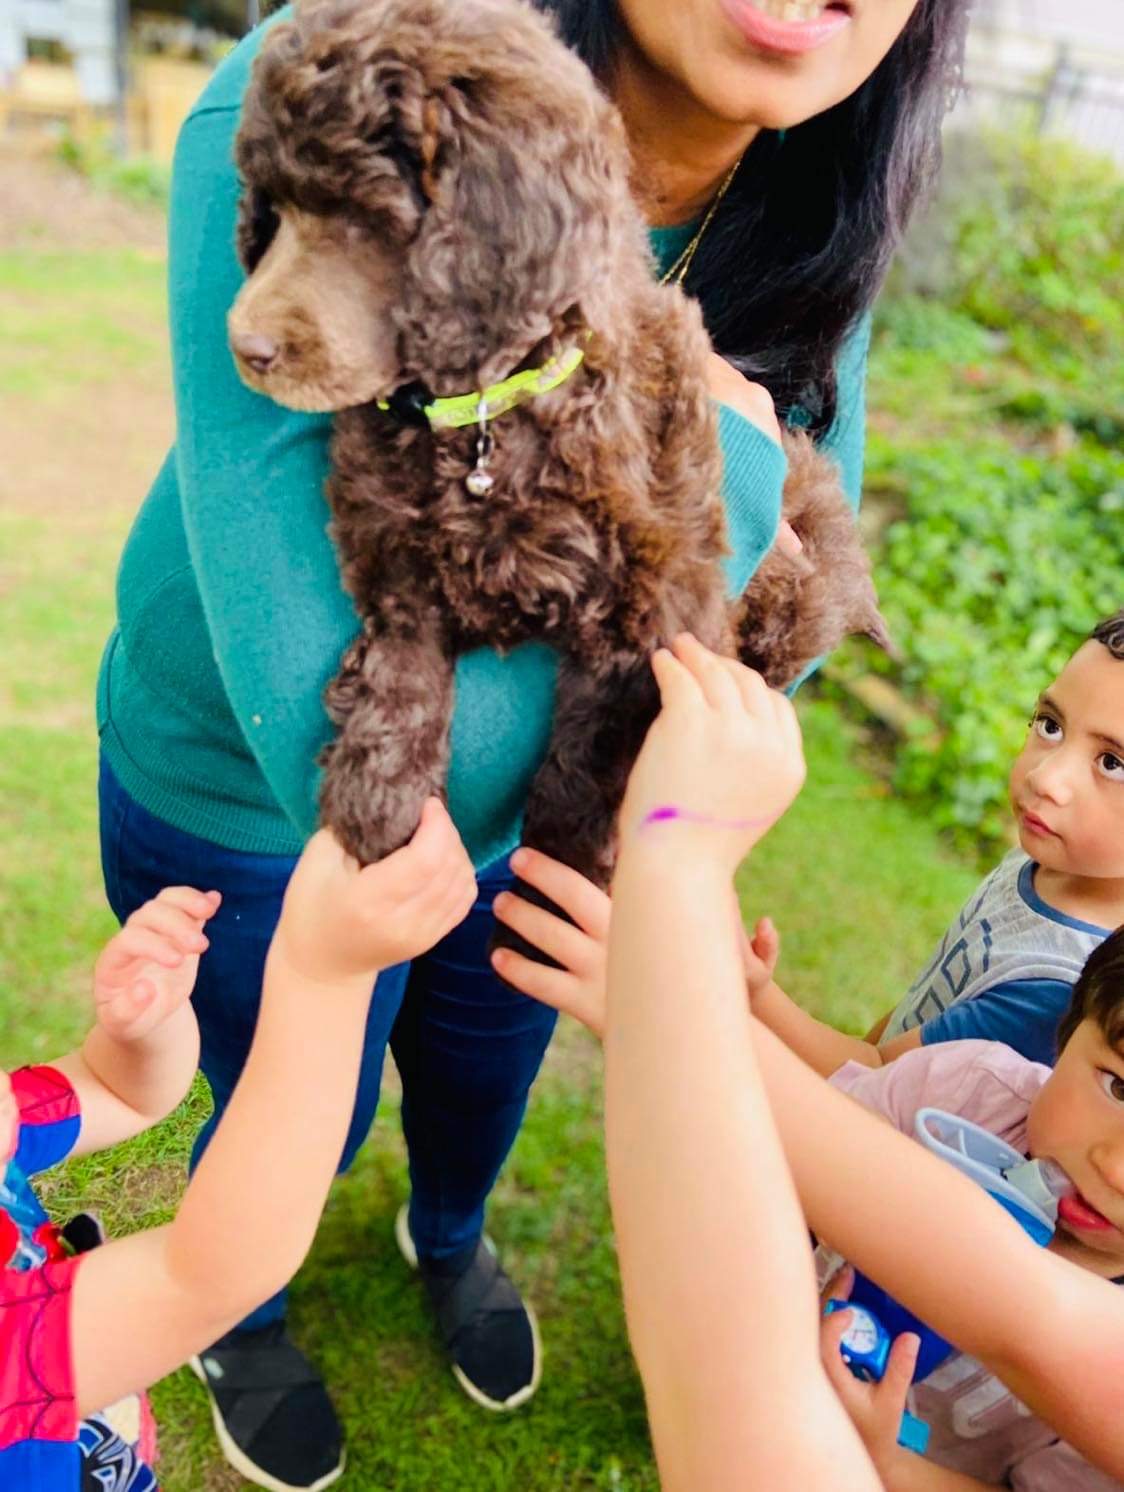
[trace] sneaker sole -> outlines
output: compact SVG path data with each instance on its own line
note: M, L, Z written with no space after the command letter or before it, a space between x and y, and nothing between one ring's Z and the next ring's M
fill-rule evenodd
M255 1486L263 1488L268 1492L319 1492L337 1482L343 1475L346 1468L346 1451L337 1467L314 1483L298 1486L280 1481L257 1467L233 1440L226 1428L200 1358L196 1356L189 1360L189 1367L206 1388L216 1435L225 1459L240 1475Z
M506 1400L497 1401L484 1394L455 1363L451 1365L453 1375L464 1393L479 1406L493 1413L508 1413L522 1406L534 1395L541 1382L543 1362L543 1351L537 1318L531 1305L523 1301L532 1333L533 1351L533 1368L531 1381ZM402 1204L396 1217L394 1231L398 1248L408 1266L416 1271L419 1266L417 1252L408 1226L408 1204ZM497 1248L485 1233L482 1240L495 1257Z

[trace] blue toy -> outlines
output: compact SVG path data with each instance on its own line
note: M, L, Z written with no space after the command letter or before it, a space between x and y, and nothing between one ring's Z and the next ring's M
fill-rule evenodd
M851 1310L853 1318L841 1342L841 1355L853 1374L864 1381L882 1381L893 1341L891 1335L873 1313L851 1301L828 1300L824 1312L825 1316L843 1310ZM921 1455L925 1454L929 1439L929 1425L906 1411L903 1415L898 1437L898 1444Z
M10 1222L0 1231L4 1246L0 1251L9 1257L0 1258L0 1266L23 1272L41 1267L48 1258L48 1251L34 1240L34 1234L46 1219L22 1173L12 1161L0 1175L0 1219L5 1215Z
M1075 1190L1062 1169L1053 1160L1029 1160L979 1125L934 1107L919 1110L915 1123L916 1138L926 1147L986 1189L1039 1245L1046 1246L1055 1230L1059 1200ZM857 1270L851 1301L868 1309L892 1338L903 1332L913 1332L922 1339L914 1381L927 1377L956 1350L951 1343L932 1330Z

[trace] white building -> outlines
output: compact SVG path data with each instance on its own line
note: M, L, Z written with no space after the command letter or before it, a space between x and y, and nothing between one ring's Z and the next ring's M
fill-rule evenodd
M109 106L117 101L118 93L115 51L116 0L0 0L0 90L9 85L26 60L29 41L54 41L62 44L72 56L83 101L93 106Z

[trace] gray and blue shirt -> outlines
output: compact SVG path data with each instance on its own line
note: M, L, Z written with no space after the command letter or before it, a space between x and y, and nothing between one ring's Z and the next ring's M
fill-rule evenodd
M921 1025L923 1044L974 1038L1002 1041L1032 1061L1053 1065L1057 1058L1056 1029L1070 1002L1073 986L1086 960L1110 930L1076 919L1046 904L1034 888L1035 862L1022 850L1012 850L967 901L945 934L936 952L895 1011L882 1038L883 1042Z

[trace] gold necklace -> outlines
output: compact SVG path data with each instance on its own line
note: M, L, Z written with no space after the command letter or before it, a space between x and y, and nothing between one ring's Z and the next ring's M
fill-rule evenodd
M660 283L682 285L701 242L731 185L744 158L744 151L734 163L723 180L710 205L697 232L669 269L660 277Z

